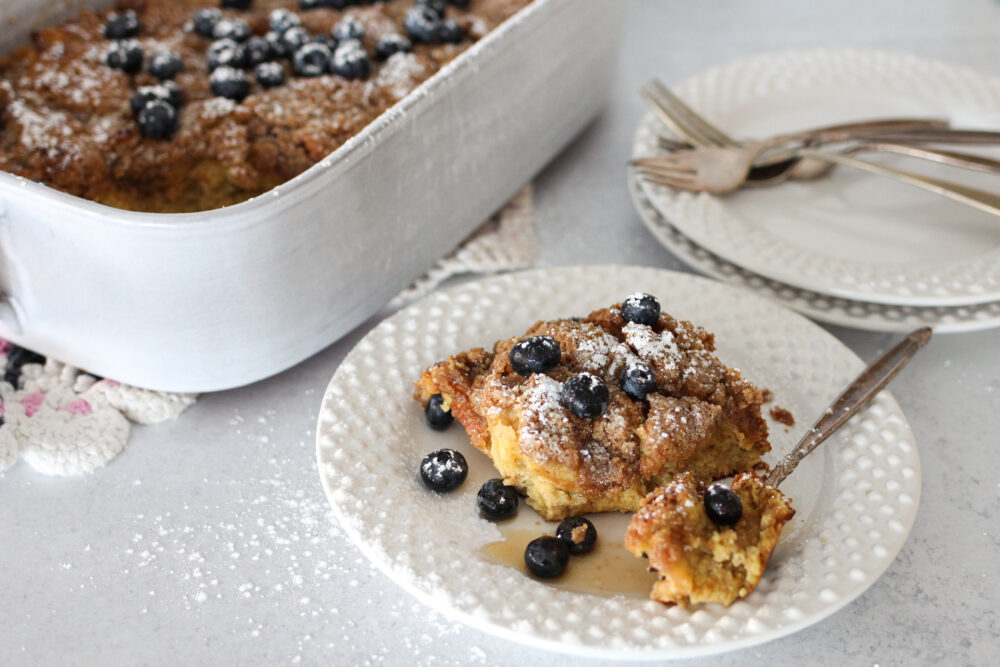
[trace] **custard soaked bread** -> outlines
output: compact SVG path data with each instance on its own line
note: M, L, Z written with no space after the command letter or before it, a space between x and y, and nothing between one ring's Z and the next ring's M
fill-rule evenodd
M654 584L650 597L661 602L683 605L712 602L728 605L750 593L757 586L784 525L795 514L787 498L749 473L736 475L731 490L716 484L702 495L692 474L686 473L648 495L632 519L625 536L625 547L637 556L648 558L650 569L659 573L659 580Z
M523 336L497 342L491 352L479 348L458 354L425 370L418 380L416 397L425 404L440 393L442 406L463 424L473 444L491 458L505 482L527 495L527 502L548 521L598 511L636 511L647 493L682 472L690 472L695 480L709 481L753 467L770 448L760 411L762 392L716 358L712 333L662 312L653 296L637 294L610 308L598 310L581 319L563 319L536 323Z
M38 30L31 42L0 58L0 170L38 181L65 192L119 208L160 212L202 211L239 202L278 186L318 163L450 61L527 4L530 0L453 0L449 2L330 0L118 0L111 8L84 11L60 25Z

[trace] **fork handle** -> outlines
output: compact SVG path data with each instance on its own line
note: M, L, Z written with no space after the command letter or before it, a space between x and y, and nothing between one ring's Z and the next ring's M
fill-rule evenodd
M831 404L791 452L776 465L764 483L776 488L795 468L802 459L816 448L849 419L872 400L931 338L931 328L924 327L911 333L902 341L865 369Z
M966 204L991 214L1000 216L1000 196L992 193L907 171L865 161L839 154L800 148L795 154L799 157L808 157L835 163L892 178Z

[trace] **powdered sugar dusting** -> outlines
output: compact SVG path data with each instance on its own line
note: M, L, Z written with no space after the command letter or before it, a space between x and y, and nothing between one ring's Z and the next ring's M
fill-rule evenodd
M654 330L647 326L631 322L623 326L623 334L626 341L640 359L644 361L658 371L676 371L682 362L683 357L677 345L672 332L665 329L661 334L657 334Z
M413 53L400 52L393 55L385 62L372 82L375 87L384 87L395 99L401 99L407 95L425 75L425 67Z

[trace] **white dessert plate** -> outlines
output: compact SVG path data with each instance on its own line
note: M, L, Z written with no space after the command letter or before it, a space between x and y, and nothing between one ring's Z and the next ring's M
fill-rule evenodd
M724 196L687 192L641 182L644 195L680 232L705 249L742 268L789 285L840 298L897 305L954 306L1000 300L1000 219L893 180L839 166L829 177L812 182L788 183L772 188L746 189ZM762 137L826 124L881 117L942 117L963 128L1000 128L1000 80L969 69L911 55L858 50L825 49L774 53L750 57L707 71L674 88L694 109L737 137ZM992 191L1000 190L1000 177L932 165L920 161L862 155L871 159ZM649 113L641 121L634 136L633 156L658 154L657 136L665 133L662 123Z
M483 546L502 539L498 526L478 517L475 500L480 483L496 475L487 458L472 448L459 424L442 433L429 430L412 392L421 369L454 353L519 334L537 320L587 314L638 290L658 295L666 311L715 331L720 358L775 394L777 403L791 410L799 422L789 430L772 423L772 462L789 450L811 422L864 364L849 349L807 319L752 293L686 274L639 267L592 266L527 271L473 282L432 295L389 318L365 336L339 367L325 394L317 425L317 466L331 506L351 538L379 568L418 599L462 622L519 642L578 655L642 659L681 657L733 650L786 635L824 619L864 592L895 559L914 521L920 493L920 462L912 434L895 400L885 392L800 466L782 488L793 499L797 514L787 526L757 591L730 607L707 605L684 609L651 602L642 593L605 595L569 591L531 578L484 555ZM470 463L469 479L454 493L439 495L426 490L419 479L418 466L425 453L444 447L459 449ZM622 537L629 515L599 516L600 540L613 543ZM517 527L550 534L555 530L523 504L515 521ZM640 565L642 561L627 559L622 566Z
M680 232L645 197L634 174L630 172L628 176L629 188L633 203L641 219L659 242L686 264L701 273L735 286L750 289L816 320L847 327L884 332L908 332L923 326L931 326L936 333L957 333L1000 327L1000 301L996 301L960 306L909 306L873 303L838 298L789 285L760 276L738 266L699 246Z

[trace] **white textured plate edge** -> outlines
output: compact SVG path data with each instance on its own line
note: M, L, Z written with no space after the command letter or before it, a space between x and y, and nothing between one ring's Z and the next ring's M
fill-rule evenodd
M446 595L439 591L429 591L417 585L405 567L396 567L386 559L387 554L367 541L356 529L350 516L341 510L334 496L337 489L325 471L324 450L328 437L324 429L324 413L341 369L356 351L362 339L341 363L328 385L322 400L316 426L317 466L323 488L334 514L351 540L376 567L414 597L449 618L487 633L540 649L585 657L635 661L686 658L724 653L764 643L789 635L829 617L853 601L874 584L895 560L905 543L916 519L921 495L922 471L917 446L908 423L898 404L888 391L883 391L880 397L887 405L889 414L896 414L910 449L911 458L905 462L914 472L911 488L907 489L913 499L911 511L902 518L899 538L867 579L820 611L766 632L721 644L634 650L620 647L597 647L582 643L570 643L522 633L460 610L450 605ZM444 294L462 292L484 284L526 278L534 285L551 281L551 275L581 267L560 267L547 269L534 269L483 279L444 290ZM615 271L652 271L710 283L728 291L735 288L702 278L661 269L612 265L587 266L588 272ZM408 310L442 294L436 292L388 318L364 337L369 338L384 325L404 319ZM861 367L864 363L848 348L823 329L806 320L820 335L829 338ZM746 294L744 298L760 300L767 307L788 310L762 297ZM536 275L550 277L529 279Z
M844 284L832 284L828 281L818 280L800 272L791 272L785 267L742 254L737 248L707 235L700 235L697 224L684 225L687 220L677 220L674 225L695 243L736 265L773 280L837 298L883 303L888 305L931 306L949 306L968 305L1000 300L1000 289L976 292L982 281L973 281L957 294L943 296L907 294L890 290L882 292L851 288ZM775 70L783 59L798 59L813 58L834 63L840 58L870 59L874 63L884 60L895 63L907 62L910 66L950 73L956 81L974 78L995 89L1000 90L1000 80L969 67L907 53L859 48L820 48L812 49L778 51L741 57L710 68L678 84L675 89L681 93L711 87L707 83L734 69L758 69ZM649 126L658 124L653 113L649 112L640 119L633 136L632 157L638 157L642 135ZM662 192L673 191L669 188L640 181L643 193L667 219L672 219L658 202ZM704 203L717 201L717 197L702 193L693 197L687 208L697 208L702 219L706 216ZM953 262L940 270L947 270L962 266L965 262ZM723 217L728 215L724 208L716 212ZM787 251L791 249L782 245L778 250ZM997 278L991 274L990 280L998 282Z
M931 326L935 333L966 333L1000 327L1000 301L958 307L934 306L899 306L831 297L755 274L762 281L773 284L777 289L769 289L761 295L816 320L836 325L872 331L903 333L922 326ZM642 222L663 246L690 267L705 275L735 287L761 292L747 282L737 271L749 271L715 255L686 236L666 219L642 191L634 172L629 169L627 175L628 187L633 205ZM824 301L839 300L863 306L868 311L862 316L853 315L844 308L823 309L813 304L818 300ZM904 308L921 314L919 321L888 318L876 310ZM983 312L990 307L997 307L998 315L963 318L961 311L969 313ZM934 316L935 312L946 308L956 311L949 320ZM780 293L781 287L795 291L795 298L783 298ZM689 246L696 247L706 253L708 257L700 258L691 252ZM684 238L679 243L671 236L672 232ZM723 266L731 266L732 272L722 271Z

